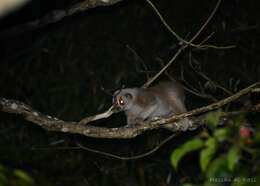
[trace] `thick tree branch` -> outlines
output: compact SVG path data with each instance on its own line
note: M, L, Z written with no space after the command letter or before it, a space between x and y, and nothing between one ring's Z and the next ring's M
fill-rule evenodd
M9 36L17 35L30 31L44 27L50 24L55 23L61 20L66 17L85 11L89 9L101 6L109 6L117 3L123 0L85 0L82 2L80 2L66 9L63 9L55 10L36 20L12 27L7 29L0 32L0 39L6 39L6 37L11 37Z
M4 112L18 114L23 116L25 120L29 121L42 127L47 130L54 131L72 133L84 135L89 137L100 138L133 138L142 133L148 130L163 127L163 125L171 123L176 127L172 130L179 131L181 130L178 124L178 120L183 118L192 116L207 112L221 107L233 101L234 101L242 96L247 94L254 90L260 83L256 83L246 88L227 98L217 102L204 107L199 108L185 113L173 116L169 118L163 118L157 119L149 123L144 123L140 125L133 127L127 127L111 128L99 127L88 125L80 124L80 122L70 122L61 120L57 118L45 115L35 110L29 106L21 102L13 100L8 100L4 98L0 98L0 110ZM193 119L194 123L194 126L200 125L203 120L199 119ZM95 118L94 116L91 117Z

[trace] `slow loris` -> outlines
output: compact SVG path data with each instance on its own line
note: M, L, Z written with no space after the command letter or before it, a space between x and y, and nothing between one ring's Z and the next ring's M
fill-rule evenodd
M184 92L181 85L174 81L169 82L163 82L149 88L129 88L118 90L114 93L113 100L113 105L124 111L127 117L127 122L128 126L135 125L139 122L148 121L156 117L167 117L174 114L179 114L187 111L184 102L185 97ZM192 124L191 120L185 118L178 122L181 130L187 130ZM169 129L171 125L164 126Z

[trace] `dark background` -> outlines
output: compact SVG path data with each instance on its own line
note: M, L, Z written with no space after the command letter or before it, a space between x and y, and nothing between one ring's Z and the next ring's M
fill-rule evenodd
M54 24L33 31L6 37L1 34L0 45L0 97L20 100L30 105L41 112L67 120L79 121L84 116L104 111L111 105L111 96L116 89L123 87L141 86L165 64L178 49L178 41L167 31L149 5L143 0L126 0L113 6L96 8L74 15ZM48 132L35 125L25 121L21 117L8 114L0 113L0 163L11 168L19 168L25 170L41 185L166 185L166 180L171 176L170 184L177 185L187 180L191 180L199 183L198 166L194 163L197 157L190 156L182 162L184 169L175 172L170 165L169 156L173 149L187 139L192 138L196 132L188 132L175 138L154 154L143 159L130 161L117 160L83 150L69 149L79 142L89 147L123 156L130 156L148 151L169 135L169 131L161 130L149 132L134 139L126 140L119 140L93 139L78 135ZM189 48L182 53L167 72L172 77L183 82L182 71L186 82L197 88L206 86L206 80L194 72L189 63L191 61L197 63L203 72L215 82L233 92L260 80L260 56L259 44L260 40L259 17L259 4L257 0L246 1L238 0L223 1L213 19L197 40L197 44L214 31L215 33L208 43L220 46L236 45L236 48L223 50ZM154 2L167 21L178 34L185 38L191 38L205 21L217 2L210 0L193 1L189 0L174 1L170 0ZM30 3L19 11L0 19L0 32L17 25L39 18L54 9L63 9L78 1L38 0ZM109 127L125 125L125 119L123 114L117 114L106 120L99 121L95 124ZM188 108L194 108L211 102L187 93L186 103ZM227 95L218 90L205 88L209 93L220 99ZM168 79L165 74L159 80Z

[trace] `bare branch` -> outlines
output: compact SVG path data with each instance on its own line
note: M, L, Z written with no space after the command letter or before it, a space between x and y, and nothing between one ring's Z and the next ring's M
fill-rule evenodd
M207 106L192 110L183 114L175 115L169 118L163 118L157 119L149 123L143 123L139 125L132 127L127 127L111 128L99 127L87 125L83 125L78 122L74 122L64 121L57 118L51 116L45 115L35 110L29 106L21 102L13 100L8 100L4 98L0 98L0 110L4 112L18 114L23 116L25 120L29 121L40 126L49 131L54 131L72 133L84 135L89 137L100 138L133 138L142 133L146 131L162 127L166 124L173 123L173 131L180 131L181 126L178 126L178 120L188 117L196 115L219 108L235 100L244 95L249 93L257 87L260 83L256 83L250 86L227 98ZM193 127L201 124L202 120L194 120L194 125L190 127ZM255 107L259 109L259 106Z
M152 8L155 12L159 18L160 20L170 33L180 41L178 42L186 43L184 44L189 45L198 48L207 48L224 49L228 49L236 47L234 45L230 46L224 46L206 45L201 45L205 42L201 42L201 44L195 44L193 42L200 34L204 28L205 28L216 12L221 2L221 0L218 0L215 7L206 21L201 27L200 29L193 37L190 41L187 41L184 39L173 30L165 20L159 11L156 7L150 0L146 0L147 2Z
M218 8L221 1L222 0L218 0L218 1L211 13L205 22L192 38L187 42L177 35L170 27L162 17L159 12L151 2L152 1L147 0L147 2L151 5L158 15L161 20L167 28L167 29L171 30L169 31L181 41L179 42L184 42L175 54L165 66L156 74L143 85L144 88L147 88L151 84L173 63L183 50L189 46L190 45L192 45L192 42L199 36L203 29L204 29L215 14Z
M145 157L149 156L154 153L159 149L166 143L172 139L176 136L176 133L172 134L161 142L156 146L152 149L144 153L132 156L121 156L106 152L101 151L87 147L84 146L80 144L77 145L84 150L98 154L108 157L115 158L113 159L126 160L132 160L141 159Z
M101 6L109 6L117 3L123 0L85 0L82 2L80 2L66 9L55 10L38 19L19 25L7 29L0 32L0 39L4 39L11 36L20 34L37 29L42 28L50 24L60 21L66 17L85 11L89 9Z
M143 88L147 88L148 87L163 73L176 59L185 48L189 46L187 44L183 44L185 45L182 45L171 59L162 69L151 78L143 85Z
M114 106L111 106L108 110L102 113L95 115L84 118L78 123L81 124L86 124L90 122L91 122L105 118L107 118L111 116L111 115L117 111L115 110Z
M192 61L189 62L190 66L194 71L195 72L200 76L205 79L205 80L211 84L215 87L220 89L228 95L232 95L233 93L224 87L222 86L218 83L214 81L205 74L201 69L200 65L198 64L200 64L196 59L192 59L196 62L197 66L193 65Z

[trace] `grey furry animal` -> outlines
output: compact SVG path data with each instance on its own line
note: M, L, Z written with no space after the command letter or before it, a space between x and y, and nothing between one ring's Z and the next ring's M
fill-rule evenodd
M117 90L114 94L113 99L113 103L116 107L125 112L127 119L127 125L130 126L135 125L141 122L148 121L156 117L166 117L170 116L174 114L179 114L187 111L184 102L185 97L184 92L181 85L174 81L169 82L163 82L149 88L128 88ZM186 118L182 119L184 120L179 121L179 126L181 130L186 130L193 124L190 120ZM166 128L171 129L172 125L170 124L165 126Z

